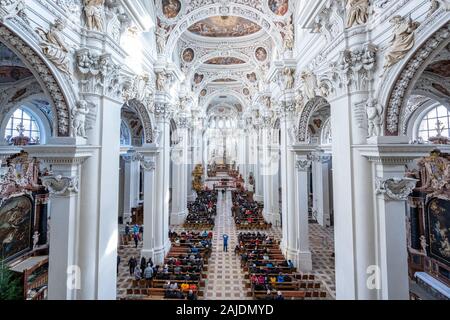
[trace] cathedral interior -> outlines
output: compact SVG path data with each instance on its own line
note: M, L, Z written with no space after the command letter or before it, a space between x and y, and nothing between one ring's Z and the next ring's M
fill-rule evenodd
M0 0L0 300L450 300L450 0Z

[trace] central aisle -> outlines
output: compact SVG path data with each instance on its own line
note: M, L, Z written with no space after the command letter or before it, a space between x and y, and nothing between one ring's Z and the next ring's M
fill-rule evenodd
M232 200L230 191L226 192L225 196L219 191L217 206L217 213L215 227L214 231L213 246L211 257L208 263L208 276L206 285L205 296L205 300L241 300L245 299L252 300L246 296L249 290L244 286L249 282L245 280L240 263L240 258L234 254L234 249L237 244L238 231L237 231L231 214ZM228 252L223 252L223 236L226 233L229 237Z

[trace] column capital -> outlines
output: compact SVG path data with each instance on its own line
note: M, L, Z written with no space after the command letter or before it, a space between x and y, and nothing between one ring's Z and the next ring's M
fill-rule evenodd
M295 165L296 169L300 172L305 172L309 171L310 167L311 167L312 161L310 160L296 160Z
M408 197L416 186L418 181L417 179L407 178L389 178L387 179L377 178L375 188L376 186L376 191L377 195L383 195L385 198L385 200L392 201L406 201Z
M47 188L51 195L60 196L68 196L78 193L78 188L79 180L78 176L65 177L60 175L55 176L42 176L41 179L43 186Z
M48 164L62 166L69 166L78 165L82 164L85 160L92 156L95 151L100 147L90 146L64 145L42 145L40 146L27 146L22 149L32 157L37 158L43 162Z

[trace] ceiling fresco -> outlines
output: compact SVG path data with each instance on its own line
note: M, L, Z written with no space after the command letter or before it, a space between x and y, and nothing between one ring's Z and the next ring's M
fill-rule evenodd
M11 83L33 76L31 72L27 69L22 67L0 66L0 84Z
M245 61L242 60L238 58L232 57L215 57L217 58L213 58L205 62L205 64L214 65L230 65L241 64L245 64Z
M260 26L244 18L232 16L218 16L205 19L192 25L188 30L193 33L200 36L211 37L218 37L222 38L235 37L240 37L250 35L259 32L262 28Z
M450 77L450 60L441 60L443 61L439 61L432 64L427 67L426 71L431 72L443 77L448 78Z

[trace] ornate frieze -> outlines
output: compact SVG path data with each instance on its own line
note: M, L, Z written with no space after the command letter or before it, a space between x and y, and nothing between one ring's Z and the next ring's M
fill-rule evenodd
M76 63L78 71L81 74L82 80L80 81L81 85L81 93L97 94L101 96L106 96L119 101L123 100L122 96L124 83L123 78L121 73L122 69L120 65L114 63L110 54L103 54L99 55L87 49L81 49L76 52Z
M413 190L415 188L418 181L417 179L407 178L398 178L382 179L378 178L376 181L376 193L380 195L384 195L386 200L391 201L406 201Z
M346 50L341 52L337 61L331 64L332 81L334 85L333 92L337 93L342 92L347 92L347 90L355 91L367 90L372 80L373 82L373 75L376 65L376 47L370 44L367 44L358 49Z
M15 17L18 17L22 19L25 23L29 25L29 22L28 17L26 13L26 8L25 1L23 0L0 0L0 22L4 22L9 19L11 19Z
M47 188L51 195L62 196L68 196L73 193L78 193L78 184L79 182L78 177L74 176L70 177L64 177L60 175L56 176L42 176L41 179L43 186Z

